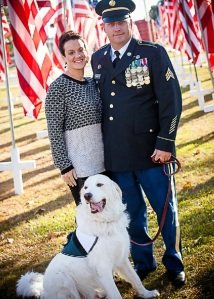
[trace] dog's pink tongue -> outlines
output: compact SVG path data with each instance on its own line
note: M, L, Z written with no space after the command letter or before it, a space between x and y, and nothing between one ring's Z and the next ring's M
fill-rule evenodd
M103 205L102 200L101 202L95 203L91 202L91 209L92 211L101 212L103 209Z

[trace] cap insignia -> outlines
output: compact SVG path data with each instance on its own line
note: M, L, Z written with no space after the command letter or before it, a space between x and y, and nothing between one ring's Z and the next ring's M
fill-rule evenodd
M111 7L115 6L116 2L114 0L110 0L112 1L109 1L109 4Z

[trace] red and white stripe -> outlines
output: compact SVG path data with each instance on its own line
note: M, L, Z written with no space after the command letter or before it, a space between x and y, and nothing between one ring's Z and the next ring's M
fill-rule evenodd
M25 9L24 4L25 4L24 0L7 0L9 15L11 23L11 29L13 40L15 61L16 63L18 77L21 90L23 94L23 106L25 114L35 118L37 118L43 102L45 100L46 92L46 83L44 80L40 64L39 63L42 57L38 57L38 52L32 37L28 22L29 18L29 15Z
M201 48L201 41L200 39L198 27L196 15L194 7L193 2L192 0L178 0L179 10L179 15L181 22L181 26L183 31L185 42L185 52L187 55L189 60L195 62L193 63L197 63L199 56Z
M161 33L159 30L160 39L164 45L169 45L169 25L167 11L165 8L165 4L163 5L160 4L158 5L159 9L160 23L161 31L162 29Z
M51 81L51 78L49 78L50 73L52 69L52 63L48 49L46 43L48 37L44 28L39 9L36 1L34 0L25 0L24 6L25 12L28 17L28 22L29 28L31 32L31 36L33 40L37 54L37 60L39 64L43 78L46 89L47 91L48 85L48 81Z
M3 57L3 42L5 41L2 41L2 37L0 34L0 82L6 81L5 80L5 71Z
M2 36L0 33L0 82L5 80L5 73L3 57L3 44L5 49L6 55L7 63L10 64L12 63L10 54L9 50L9 46L6 44L5 40L11 35L11 31L5 14L3 8L1 10L1 16L2 24L1 24L3 32L3 39L2 41Z
M198 9L198 13L204 35L206 46L207 51L208 49L208 53L214 53L214 2L213 0L213 4L211 0L196 0L196 2Z
M54 1L48 0L37 0L37 2L39 9L41 8L48 7L52 7L52 3L50 3Z
M64 70L64 62L61 54L58 47L59 41L59 39L62 34L63 33L68 30L72 30L74 29L73 18L71 10L71 5L70 1L57 0L56 11L54 17L54 24L56 28L56 33L53 44L53 61L56 67L62 71ZM66 4L66 7L64 7L64 4Z
M55 21L53 21L55 13L55 1L39 0L37 0L37 4L39 9L39 14L43 24L43 26L48 36L50 23L51 22L53 23Z
M178 14L178 8L177 1L175 0L168 0L164 2L164 7L160 7L160 13L163 23L164 28L164 32L166 39L167 42L168 40L168 44L172 49L180 51L184 50L184 38L183 34L180 20Z
M107 40L106 34L104 32L103 27L103 23L101 17L96 14L95 10L89 3L89 1L85 0L73 0L73 4L72 8L75 26L75 30L79 32L87 43L88 47L92 51L95 49L97 49L105 44L106 44Z
M94 49L96 44L97 44L97 39L96 24L97 22L96 17L93 13L89 4L87 0L73 0L73 5L72 9L73 13L75 28L76 31L80 33L86 42L90 50Z

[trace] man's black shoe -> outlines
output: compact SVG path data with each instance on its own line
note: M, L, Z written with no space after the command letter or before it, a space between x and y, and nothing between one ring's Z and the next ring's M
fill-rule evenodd
M171 282L176 288L179 288L185 285L186 281L185 271L184 273L184 271L178 272L168 270L167 273L168 278Z
M156 268L152 268L154 269L143 270L141 269L137 269L135 270L139 277L142 281L152 272L156 270Z

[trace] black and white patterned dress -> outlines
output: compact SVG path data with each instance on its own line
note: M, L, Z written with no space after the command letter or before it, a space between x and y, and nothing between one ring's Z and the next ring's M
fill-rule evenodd
M63 74L51 84L47 93L45 104L45 109L48 131L53 159L56 167L60 169L61 173L63 174L75 167L78 178L85 177L104 171L104 162L103 143L101 131L101 102L98 91L92 78L85 78L85 81L78 81L64 74Z

